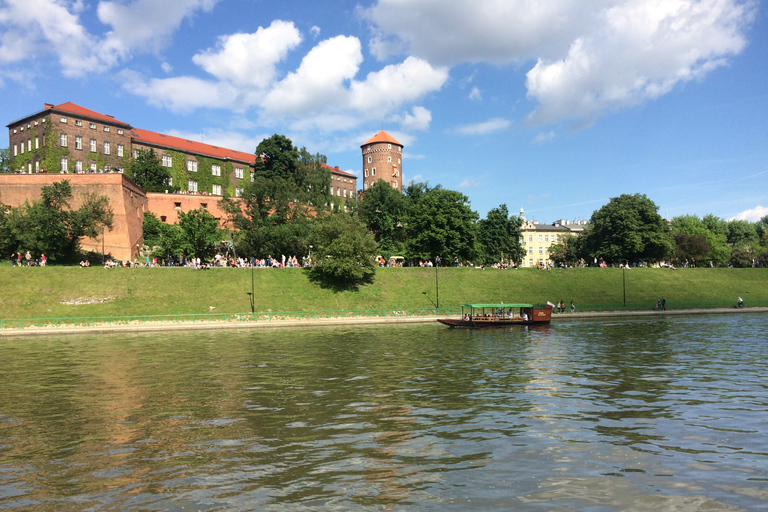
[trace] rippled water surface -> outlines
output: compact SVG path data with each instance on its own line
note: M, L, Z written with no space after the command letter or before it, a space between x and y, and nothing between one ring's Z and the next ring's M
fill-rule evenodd
M768 315L725 315L719 316L562 322L536 330L451 330L435 325L204 332L0 339L0 510L237 510L473 510L766 510L768 501Z

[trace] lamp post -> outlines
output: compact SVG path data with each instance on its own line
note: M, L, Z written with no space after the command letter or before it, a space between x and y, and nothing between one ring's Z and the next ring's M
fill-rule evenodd
M623 284L623 297L624 307L626 307L626 292L625 273L625 269L623 266L622 270Z
M438 270L438 265L436 262L435 267L436 288L436 309L439 309L439 291ZM435 259L438 260L438 258Z
M254 262L252 258L251 265L251 283L252 287L251 292L250 294L249 292L252 315L253 313L255 316L255 301L254 278Z
M105 242L104 238L105 234L105 225L103 225L102 228L102 266L104 266L105 262Z

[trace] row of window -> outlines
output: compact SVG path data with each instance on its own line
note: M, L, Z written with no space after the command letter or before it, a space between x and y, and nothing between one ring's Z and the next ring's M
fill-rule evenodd
M69 159L66 157L62 157L60 161L61 165L61 172L67 173L70 171L69 166ZM84 162L78 159L74 161L74 171L78 173L84 172ZM99 172L96 162L90 162L88 169L92 173ZM110 165L105 165L104 171L109 172L113 170ZM35 172L39 172L39 162L35 161ZM123 172L123 168L115 168L115 170L121 173Z
M538 235L538 241L540 242L544 241L545 242L550 242L550 235ZM554 242L560 242L561 240L561 236L559 235L553 235L555 234L551 235L551 241ZM528 239L529 242L533 242L533 235L529 234ZM543 241L542 239L543 236Z
M343 197L347 198L347 189L342 189L341 187L337 187L336 190L336 196L341 196L343 190ZM331 197L332 195L333 197L334 193L333 187L331 187ZM350 197L352 197L352 193L350 190Z
M65 133L60 133L60 147L68 147L68 135ZM103 143L103 155L111 155L111 144L108 140ZM75 150L83 150L83 142L81 136L75 136ZM94 153L97 152L97 143L96 139L90 139L89 150ZM124 144L117 144L117 157L124 157Z
M539 254L549 254L549 247L539 247L538 250ZM528 247L528 252L529 254L533 254L534 252L534 248L532 247Z
M390 182L391 187L395 189L399 188L398 187L398 184L396 180L395 182L394 180ZM368 181L365 181L364 184L364 190L366 190L368 189L370 185Z
M68 124L68 119L62 115L60 118L60 123L64 124ZM83 126L82 120L75 119L73 123L77 126ZM103 132L111 132L111 127L107 125L103 125ZM90 122L88 127L95 130L97 127L96 123ZM119 135L123 135L125 130L118 128L116 133Z
M372 157L368 156L367 159L367 163L372 163ZM392 162L392 157L390 156L387 161L390 163ZM398 164L401 164L401 160L402 159L398 158Z

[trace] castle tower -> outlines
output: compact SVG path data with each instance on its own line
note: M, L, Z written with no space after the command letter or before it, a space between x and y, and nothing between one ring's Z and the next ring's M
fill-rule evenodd
M403 146L383 129L361 146L363 161L363 191L367 190L376 180L383 180L402 193L402 154Z

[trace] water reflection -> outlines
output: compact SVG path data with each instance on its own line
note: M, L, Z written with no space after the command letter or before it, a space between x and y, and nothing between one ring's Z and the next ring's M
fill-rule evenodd
M307 508L460 509L503 507L521 509L574 510L601 507L638 510L638 501L648 508L756 508L765 501L768 388L767 316L738 316L558 323L547 329L449 330L438 325L106 336L3 340L0 399L0 509L24 507L30 510L238 510Z

